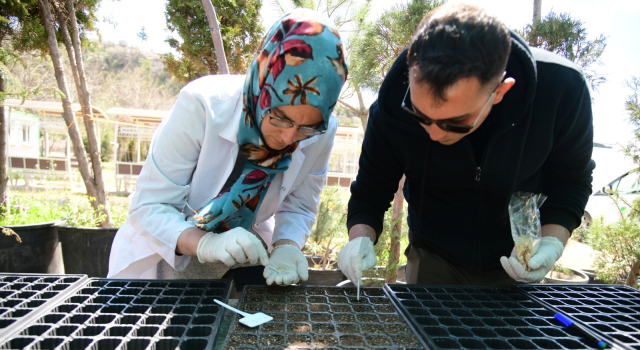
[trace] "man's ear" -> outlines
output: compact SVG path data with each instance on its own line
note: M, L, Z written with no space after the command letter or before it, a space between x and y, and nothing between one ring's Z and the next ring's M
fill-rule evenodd
M496 88L495 92L495 96L493 101L493 105L498 104L496 103L502 102L501 101L506 93L510 90L515 83L515 79L511 77L508 78L507 78Z

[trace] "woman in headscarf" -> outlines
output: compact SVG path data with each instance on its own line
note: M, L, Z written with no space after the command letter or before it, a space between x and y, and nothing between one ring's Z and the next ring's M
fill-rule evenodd
M133 196L128 219L116 235L111 252L109 278L149 278L172 279L233 277L238 291L245 284L271 284L288 285L308 278L308 265L301 251L315 219L320 193L327 173L329 157L338 123L331 114L348 74L339 34L329 19L311 10L296 10L280 18L267 33L245 76L217 75L199 78L183 88L176 103L155 134Z

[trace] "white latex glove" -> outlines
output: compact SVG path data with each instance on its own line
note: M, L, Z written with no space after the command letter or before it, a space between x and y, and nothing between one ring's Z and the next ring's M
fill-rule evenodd
M525 267L517 260L515 246L509 258L504 256L500 258L500 262L507 273L515 280L519 282L530 283L536 283L541 281L553 267L555 263L561 256L565 247L560 240L555 237L542 237L540 244L536 254L531 257L528 264L532 271L526 271Z
M252 265L259 263L262 265L266 265L268 261L268 254L259 238L244 228L238 227L222 233L208 233L201 238L197 247L197 256L200 263L211 262L221 262L230 267L237 264L243 264L248 262Z
M359 237L351 241L338 253L338 266L345 275L355 286L362 285L362 271L371 269L376 266L377 259L372 242L369 237Z
M283 244L274 248L264 271L263 276L269 286L275 282L278 285L289 285L296 283L300 280L304 281L308 280L308 263L306 258L298 248L289 244Z

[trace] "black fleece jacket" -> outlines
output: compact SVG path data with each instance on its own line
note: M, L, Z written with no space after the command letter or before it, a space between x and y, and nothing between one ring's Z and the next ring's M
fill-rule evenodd
M595 164L591 159L593 144L591 101L584 75L578 67L569 61L544 50L529 48L517 34L512 33L512 47L506 71L516 82L500 102L494 106L483 124L475 131L454 144L447 146L431 140L425 130L399 107L408 85L406 50L397 58L382 84L377 101L372 104L359 162L360 170L351 187L347 225L368 224L380 235L384 213L388 209L402 175L406 175L403 191L409 207L408 218L411 244L434 252L451 262L472 271L478 271L499 266L499 256L509 256L514 245L510 228L508 204L513 192L520 191L542 193L548 196L540 211L542 224L560 224L572 232L580 223L591 189L592 174Z

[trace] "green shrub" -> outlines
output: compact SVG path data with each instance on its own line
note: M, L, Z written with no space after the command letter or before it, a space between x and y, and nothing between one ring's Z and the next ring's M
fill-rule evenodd
M20 225L65 220L65 225L79 227L97 227L102 220L104 214L96 212L92 207L91 198L85 195L63 190L54 191L50 190L45 192L27 191L12 191L9 203L2 204L0 214L0 226ZM114 221L114 227L120 227L126 219L128 212L128 205L114 205L114 203L128 203L127 198L118 198L117 202L110 200L112 220Z
M311 267L329 269L334 268L338 252L348 242L348 235L346 227L348 192L342 190L336 186L332 187L325 187L321 193L320 200L316 217L316 222L312 228L310 236L307 243L304 248L306 253L312 255L322 256L322 259L315 261L316 265Z
M597 253L595 261L598 278L607 283L623 284L626 283L633 266L640 261L640 224L636 221L624 216L621 220L612 224L605 224L599 220L594 220L586 235L585 240ZM632 285L638 289L637 280Z
M0 226L19 225L41 223L61 220L64 216L64 211L58 202L54 200L44 200L28 193L17 193L13 192L9 201L2 204L2 214L0 217Z
M348 234L346 224L349 196L349 192L336 186L325 187L321 193L316 222L312 228L310 236L303 250L305 254L315 255L324 257L315 261L316 265L311 267L328 269L335 268L338 253L348 242ZM387 267L389 259L391 241L394 234L393 229L396 223L392 219L392 207L384 215L383 229L380 237L374 248L378 261L378 267L383 265L384 269L371 270L364 273L364 277L378 277L383 278L389 268L398 268L394 266ZM398 265L406 264L406 258L403 253L408 244L408 227L406 221L406 203L405 209L400 217L402 221L401 242L401 248Z
M374 248L378 260L377 264L379 268L381 266L385 267L367 271L363 275L367 277L384 278L389 272L389 270L396 269L407 262L406 256L404 255L404 251L408 244L408 227L406 217L406 212L407 206L405 201L404 209L398 220L394 221L392 216L393 206L384 215L383 229ZM400 251L398 264L394 266L389 264L389 260L392 238L398 235L393 229L399 219L403 222L400 234Z

